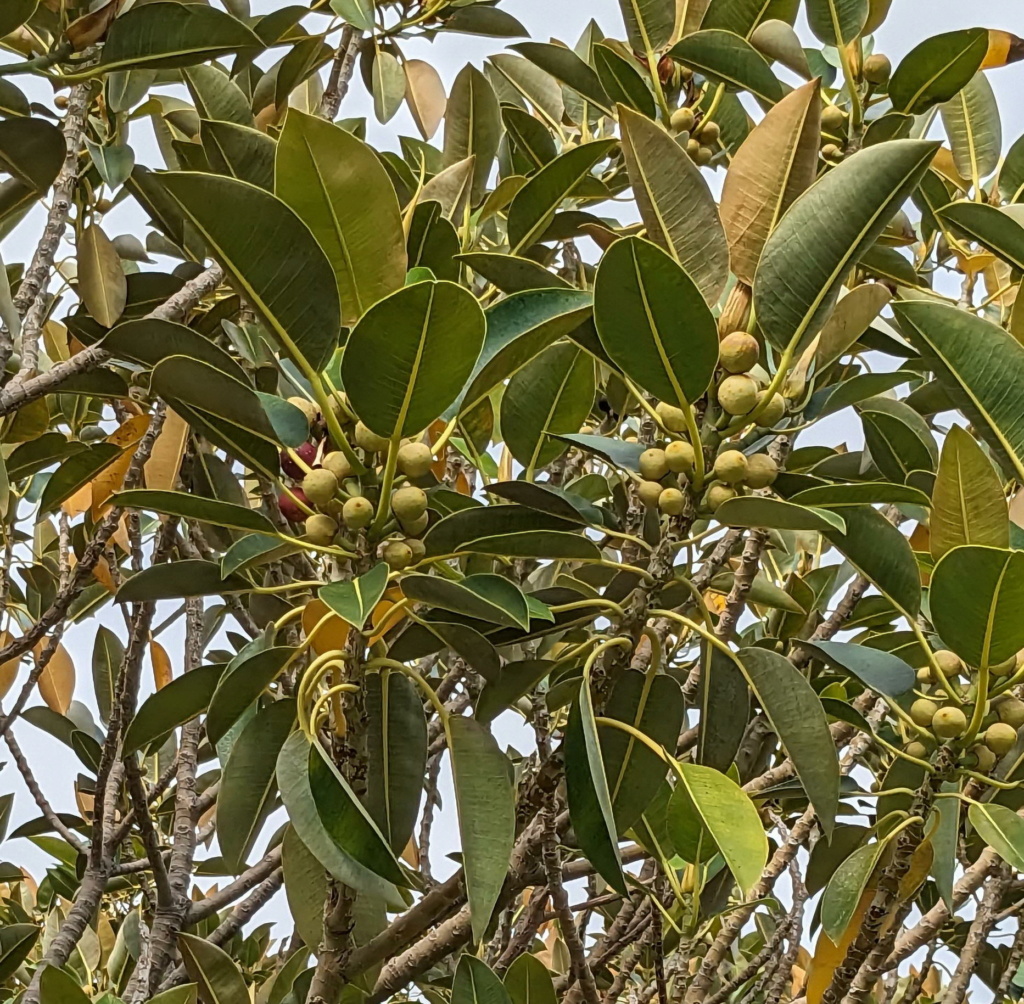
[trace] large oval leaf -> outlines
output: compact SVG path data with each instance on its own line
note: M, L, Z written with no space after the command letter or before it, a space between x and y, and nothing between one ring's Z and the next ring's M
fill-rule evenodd
M337 285L332 266L309 229L285 203L257 186L232 178L190 173L167 173L160 179L187 219L200 232L232 282L289 354L303 359L315 370L323 369L337 344L341 322Z
M455 401L472 371L483 344L485 329L484 315L473 295L455 283L426 281L402 288L370 309L351 332L342 363L342 374L348 396L357 414L369 428L383 437L400 437L419 433Z
M951 225L955 231L965 235L998 256L1018 270L1024 269L1024 228L1021 221L1019 206L1001 208L983 203L963 201L949 204L938 209L936 215L943 221Z
M834 305L847 271L875 241L899 207L919 183L938 145L927 141L897 140L865 148L826 174L794 202L766 242L753 286L754 306L758 323L768 340L778 349L802 344L817 333Z
M919 115L938 103L947 101L969 82L979 68L988 49L989 41L987 29L981 28L969 28L939 34L925 40L910 50L896 68L889 83L888 91L894 110L908 114Z
M869 0L807 0L807 17L809 26L818 39L828 45L843 46L854 40L861 32L867 20L869 8Z
M998 166L1002 150L1002 136L999 111L993 90L986 74L979 72L952 98L941 106L941 116L951 148L956 169L964 178L976 181L989 176Z
M304 220L334 268L340 297L342 323L353 325L371 305L403 286L408 261L398 199L393 186L378 156L353 134L325 120L291 108L277 146L275 191Z
M892 653L858 644L832 641L803 642L827 663L851 674L864 684L882 694L893 697L899 696L913 689L916 678L914 669Z
M633 236L617 241L601 260L595 285L595 319L601 343L612 360L643 389L668 402L684 406L700 398L711 381L718 359L717 325L692 279L669 255L651 243Z
M729 31L710 29L696 32L686 36L670 50L670 55L703 75L714 83L723 83L732 90L746 90L756 97L771 104L778 102L783 96L782 86L766 60L746 39Z
M492 86L482 72L468 63L458 74L451 88L445 116L444 147L444 162L446 167L460 162L471 156L475 158L471 198L474 205L478 202L486 186L500 142L502 127L499 104Z
M1019 615L1024 606L1024 552L977 545L966 545L951 549L938 562L932 574L929 597L932 622L943 641L971 666L990 665L1002 662L1024 647L1024 619Z

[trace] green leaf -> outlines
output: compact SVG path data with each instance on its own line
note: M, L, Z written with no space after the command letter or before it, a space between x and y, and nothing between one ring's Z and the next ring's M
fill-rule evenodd
M0 980L7 981L21 966L32 952L41 930L33 924L4 924L0 929Z
M907 538L880 513L868 505L844 507L843 514L846 524L845 533L837 530L824 531L824 535L839 549L860 572L872 582L908 617L916 617L921 605L920 576L917 563Z
M791 345L798 348L816 334L833 308L849 268L874 243L898 208L916 187L930 162L937 145L926 141L898 140L863 149L825 174L793 203L765 244L754 282L753 301L759 326L772 345L781 350Z
M308 765L309 787L325 830L339 848L356 862L387 881L400 885L407 885L407 880L387 841L346 780L317 742L310 744Z
M702 29L722 29L734 32L748 39L758 25L767 20L779 20L792 25L796 17L799 0L711 0L701 23Z
M1024 647L1024 620L1019 616L1024 599L1024 552L977 545L966 545L953 548L944 554L932 572L929 596L932 623L943 641L971 666L994 665L1004 661Z
M809 27L818 39L828 45L843 46L854 40L861 33L867 20L869 8L869 0L807 0L807 16Z
M242 126L252 126L253 120L251 105L245 94L226 72L215 66L199 64L183 70L183 76L201 119L213 121L226 121Z
M644 448L637 443L599 435L563 434L560 438L584 451L599 456L614 467L639 473L639 458Z
M505 972L504 985L513 1004L557 1004L557 997L551 975L543 963L534 955L525 953L518 956Z
M300 730L295 730L286 740L277 761L278 785L290 823L303 844L332 876L355 889L384 899L396 909L405 909L404 901L393 884L386 881L342 850L325 828L310 783L309 767L311 750L309 741ZM325 813L339 810L345 799L332 791L331 802L324 806Z
M808 642L800 642L828 664L853 675L863 684L886 696L897 697L914 689L916 677L914 669L898 657L888 652L858 644L829 641Z
M858 484L836 484L820 485L800 491L789 498L790 502L804 506L821 507L832 509L841 509L851 506L882 504L906 504L931 507L931 499L921 490L905 485L892 484L885 482L866 482Z
M590 177L592 168L608 154L615 140L599 140L575 147L544 166L515 196L508 210L508 239L513 254L518 254L531 247L542 238L562 202L572 194L583 180Z
M958 864L957 855L960 829L961 804L959 798L943 798L935 800L933 811L938 823L931 832L934 851L932 874L941 897L951 911L955 909L953 898L954 879ZM959 782L943 782L941 790L945 792L959 792Z
M836 514L824 509L816 509L772 498L755 496L738 496L721 504L714 514L716 520L728 526L759 527L789 530L815 530L822 531L834 529L845 530L845 521Z
M739 652L739 665L792 762L797 774L827 836L831 834L838 806L840 773L836 751L820 701L805 677L784 657L772 650L750 647Z
M1008 510L1001 479L987 456L970 434L960 426L953 425L944 441L932 495L933 503L929 527L930 551L936 561L954 547L964 544L974 544L1005 548L1010 545Z
M342 364L342 376L351 404L364 423L380 436L401 437L419 433L446 410L458 397L473 369L484 341L485 323L483 314L473 294L453 283L426 281L402 288L369 309L350 334Z
M666 764L648 747L620 729L606 727L601 733L601 751L617 833L624 834L640 819L665 779ZM621 675L614 685L605 709L605 717L629 724L669 751L673 753L684 721L684 700L678 683L671 677L630 671Z
M515 835L515 800L508 760L489 731L473 719L455 716L449 719L448 734L466 887L471 914L473 941L481 941L487 929L507 872Z
M224 767L217 799L218 839L226 867L235 874L242 870L261 830L276 801L276 766L278 755L295 722L296 709L294 700L286 699L273 702L258 712L245 726L235 741Z
M204 938L180 932L178 936L178 945L184 965L191 979L198 984L199 994L205 1004L249 1004L250 997L241 969L225 951Z
M717 325L700 292L683 268L658 247L637 237L629 237L616 242L602 258L595 283L595 319L601 343L612 360L643 389L665 402L684 407L701 397L709 385L718 361Z
M160 179L187 219L206 240L212 254L224 268L230 280L291 357L319 371L325 366L337 345L341 322L337 286L330 262L303 221L281 200L252 184L235 179L189 173L165 173ZM288 255L277 253L286 246Z
M572 521L588 525L602 525L605 515L599 508L583 496L546 482L542 483L520 481L497 482L486 487L488 493L513 502Z
M90 1000L77 981L67 973L53 965L47 964L41 970L39 982L39 998L40 1004L87 1004Z
M978 433L987 443L1005 471L1024 481L1024 405L1021 398L1024 382L1024 347L998 325L951 305L923 300L894 303L894 312L901 329L913 346L920 351L926 365L933 371L956 405L968 418Z
M714 769L690 763L681 763L678 786L682 786L695 807L704 825L722 854L738 885L745 895L757 884L768 858L768 841L755 806L748 795L730 778ZM679 804L674 798L670 801L668 822L671 828L673 809Z
M294 647L278 646L256 651L253 655L245 650L229 664L219 681L210 703L206 719L207 739L215 746L230 730L248 708L296 655Z
M572 703L563 743L568 807L571 822L579 845L598 873L617 891L625 895L626 891L618 845L616 824L597 729L588 680L585 676L576 698Z
M505 293L512 294L531 292L538 293L547 288L566 290L570 288L566 280L531 259L498 252L471 252L458 255L458 260L462 261ZM490 319L510 298L497 301L487 312L490 326ZM575 295L585 291L572 290Z
M471 198L473 205L479 202L486 188L502 134L502 125L498 100L492 86L483 73L468 63L459 73L452 85L445 114L444 153L444 166L450 166L471 156L475 157L474 177Z
M451 1004L511 1004L511 1000L505 986L487 964L467 952L460 957L452 983Z
M0 171L13 177L0 188L0 221L23 211L47 191L55 180L65 157L66 147L61 131L40 118L18 118L0 120Z
M217 173L251 183L268 192L272 192L274 187L274 166L277 144L270 136L254 128L238 125L230 122L203 120L200 125L200 139L211 168Z
M98 711L102 721L108 721L113 707L116 683L125 652L124 647L117 635L108 626L100 625L97 629L94 641L91 664L94 689Z
M614 108L595 70L576 54L573 50L560 45L531 41L510 45L511 49L515 50L559 81L576 91L581 97L609 114L613 114Z
M967 179L982 179L993 173L998 165L1002 150L1002 135L998 105L986 73L978 72L955 96L941 106L941 116L952 151L954 163L958 172Z
M592 312L592 295L582 290L532 288L503 298L485 312L487 328L483 346L467 388L458 404L458 411L466 415L480 404L498 385L518 372L544 349L579 326ZM467 255L462 259L482 257ZM513 261L512 256L498 256Z
M783 98L783 88L765 58L744 38L731 32L715 29L698 31L686 36L670 50L669 55L705 76L714 83L723 83L732 90L744 90L773 105Z
M623 153L631 186L649 238L672 256L696 286L709 305L716 304L725 288L729 270L729 249L716 204L702 173L675 140L647 117L621 106L619 112Z
M135 574L120 587L115 597L117 603L153 601L163 599L178 599L197 596L226 594L251 590L251 584L236 575L222 578L218 563L197 559L179 559L171 564L150 566Z
M372 305L403 286L408 263L398 200L393 186L378 156L354 135L325 120L290 109L277 148L276 173L276 193L306 223L334 268L340 297L342 324L353 325Z
M530 478L537 469L545 466L566 450L566 444L549 436L577 432L592 410L595 391L595 367L593 358L573 342L563 341L548 347L522 368L510 379L501 401L501 426L506 445L514 458L526 467Z
M657 116L657 110L654 96L635 64L626 59L607 44L594 45L592 58L602 85L611 100L616 104L621 104L653 119Z
M167 515L173 515L238 530L245 530L260 533L273 534L276 529L271 521L259 511L235 504L208 499L182 492L136 489L117 493L113 496L113 504L127 508L148 510Z
M989 46L988 30L982 28L970 28L935 35L918 44L904 57L896 68L889 83L888 91L894 110L918 116L935 105L951 99L972 79L981 65Z
M222 663L201 666L174 679L165 686L148 697L139 708L126 731L123 744L126 755L146 747L175 728L195 718L207 708L220 678L226 667Z
M1006 153L1003 163L998 176L998 191L1004 202L1011 203L1019 202L1024 192L1024 135L1015 140Z
M7 0L0 15L0 38L12 33L12 32L30 19L36 10L38 0Z
M368 572L349 581L338 581L322 586L318 594L319 598L339 616L357 630L361 631L371 613L382 597L387 587L388 575L388 566L381 562Z
M938 209L936 215L953 229L978 243L1017 269L1024 269L1024 227L1021 222L1020 207L1016 205L1002 208L981 203L963 201L952 203Z
M367 721L367 746L366 809L397 855L404 850L413 832L419 810L427 755L428 736L421 698L414 684L402 673L385 669L376 674L367 674L364 679L363 690Z
M129 69L184 67L206 62L234 52L252 55L263 48L262 42L242 21L214 8L199 4L186 4L161 1L134 7L115 19L102 46L99 65L106 71Z
M90 224L82 230L77 242L78 290L90 314L104 327L112 327L123 313L127 297L127 281L116 249L98 224Z
M493 86L507 100L523 100L535 109L541 119L549 123L559 123L565 114L565 105L562 88L557 80L529 60L509 53L498 53L491 56L489 61L493 69L490 74Z
M885 846L885 842L876 842L858 847L836 868L825 889L821 902L821 914L822 930L834 944L839 944L842 935L849 925Z
M122 448L112 443L99 443L71 456L64 460L48 481L42 492L39 505L41 515L54 510L63 502L89 483L102 471L124 452Z
M864 429L865 443L875 464L885 477L897 483L904 482L913 471L935 471L938 453L931 431L926 421L906 403L883 396L876 396L861 402L857 407Z
M373 0L330 0L330 7L340 17L349 24L361 31L372 32L375 26L374 18L375 8Z
M486 682L477 700L475 710L475 718L483 724L488 724L499 714L529 692L554 669L556 664L549 660L537 659L506 663L501 667L499 673L495 679Z
M703 643L701 655L702 663L700 704L700 720L703 724L698 733L697 762L723 772L733 763L747 728L750 716L750 692L747 682L736 661L727 656L715 646Z
M626 29L627 37L633 49L642 54L658 50L669 41L675 28L676 8L675 0L619 0L619 4Z
M733 157L722 188L721 219L728 242L732 270L746 285L753 283L756 268L766 241L788 207L814 180L818 163L820 136L820 103L819 84L812 80L783 98L748 135Z
M303 843L293 825L287 825L282 840L282 866L285 891L288 907L295 924L295 929L307 947L320 945L323 937L323 904L327 895L328 877L323 865Z
M579 529L578 524L553 516L544 515L518 505L497 505L493 506L475 506L454 512L431 526L425 535L424 540L429 556L454 553L462 549L468 542L504 533L514 533L541 530L560 530L572 533Z
M525 596L515 584L499 575L484 573L469 576L458 582L432 575L412 574L402 577L402 591L405 596L431 606L506 627L527 630L529 626L529 611Z
M1024 820L1007 807L991 802L985 803L973 802L969 808L968 819L981 838L998 853L1000 857L1016 871L1024 871Z
M467 543L464 549L470 552L510 557L556 560L572 560L595 561L600 559L600 552L595 543L582 535L551 530L528 530L517 533L508 533L479 538Z

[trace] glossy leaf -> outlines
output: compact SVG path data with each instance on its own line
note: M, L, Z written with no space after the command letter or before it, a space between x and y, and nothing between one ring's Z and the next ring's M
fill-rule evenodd
M358 631L362 630L368 618L381 599L387 586L388 576L388 566L382 562L369 571L351 580L342 580L324 585L319 592L319 598L335 613Z
M181 932L178 936L178 945L184 965L191 979L198 984L200 994L205 1004L247 1004L250 995L240 969L230 955L206 939Z
M1024 602L1024 552L977 545L964 545L948 550L936 565L932 575L929 597L931 618L936 630L945 643L971 666L994 665L1004 661L1024 647L1024 624L1019 616L1020 604Z
M899 140L863 149L823 176L794 202L765 244L753 284L754 307L759 325L768 340L779 349L803 344L818 332L836 301L847 270L879 236L889 220L919 182L934 153L935 144L923 141Z
M1024 820L1011 810L999 804L974 802L967 813L971 824L986 843L993 848L1006 863L1015 871L1024 871Z
M449 95L444 134L444 159L447 167L471 156L475 157L475 164L472 200L475 205L480 200L490 174L501 137L502 128L498 101L491 84L479 70L467 64L456 77Z
M836 944L849 925L867 887L885 844L876 842L858 847L835 871L828 883L822 898L821 910L822 930Z
M893 73L887 89L895 110L918 116L935 105L951 99L974 77L988 49L988 32L982 28L970 28L934 35L915 46L901 61Z
M748 39L755 28L766 20L780 20L788 24L794 23L800 0L710 0L700 26L705 29L721 29L731 31Z
M673 139L660 127L645 116L621 106L619 114L622 137L622 148L631 186L649 239L671 255L697 287L709 305L716 304L725 287L729 268L729 250L715 201L700 170Z
M509 762L488 730L474 719L454 717L449 720L448 733L467 893L471 914L473 940L479 942L487 929L506 875L515 834L514 795Z
M804 642L803 644L829 664L850 673L867 686L886 696L897 697L914 689L916 676L914 669L901 659L888 652L853 643L829 641Z
M828 510L803 506L773 498L753 496L739 496L723 502L715 512L714 518L725 525L757 527L791 530L816 530L823 531L832 529L845 530L845 522L841 516Z
M731 32L715 29L708 29L689 34L672 48L670 55L706 77L714 83L722 83L734 90L744 90L771 104L778 102L783 96L782 86L764 57L744 38Z
M998 165L1002 150L1002 136L998 107L992 87L985 73L977 73L958 93L941 107L942 121L949 139L955 165L959 173L967 179L981 179L991 174Z
M221 664L203 665L175 679L146 699L139 708L126 731L123 744L126 754L143 748L175 728L194 718L206 709L225 667Z
M931 431L923 418L906 403L882 396L868 398L856 407L863 424L866 445L870 452L872 460L885 477L896 483L904 483L913 471L931 471L935 469L938 453Z
M209 741L214 744L224 737L246 710L272 681L279 675L295 654L296 650L285 645L261 650L249 655L244 654L232 661L218 681L217 687L211 699L206 719L206 730Z

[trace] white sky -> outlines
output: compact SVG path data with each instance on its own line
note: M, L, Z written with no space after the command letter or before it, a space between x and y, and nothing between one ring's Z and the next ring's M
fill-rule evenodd
M885 52L895 64L914 45L930 34L977 25L1004 29L1024 36L1024 1L1015 0L895 0L888 20L876 36L875 51ZM519 18L535 40L559 39L572 45L592 17L610 37L624 36L617 0L505 0L501 7ZM15 731L48 797L58 810L75 812L71 782L80 765L70 750L24 722ZM428 60L438 68L447 87L467 60L479 66L488 55L503 50L505 40L461 35L441 35L435 42L407 42L403 48L408 57ZM1024 132L1024 62L988 73L1002 112L1004 147ZM367 116L369 143L396 149L398 135L418 135L408 113L404 108L384 127L373 119L372 102L357 78L340 112L341 116ZM443 795L447 809L435 831L432 859L435 874L446 876L455 866L442 856L458 849L449 779L445 781ZM94 619L71 631L66 642L77 664L81 694L92 707L90 669L92 642L98 621ZM36 209L0 247L4 262L25 261L41 228L42 210ZM17 792L12 828L39 813L11 762L0 775L0 790ZM107 216L104 226L108 234L131 233L144 237L146 220L130 200ZM22 839L0 847L0 859L12 859L39 874L52 860ZM845 437L853 449L860 447L859 424L835 417L815 433L815 440L833 442ZM147 129L136 128L132 138L139 163L162 166ZM528 732L507 714L501 723L502 740L530 749ZM286 907L280 895L258 918L285 922L284 930L291 929ZM47 100L50 87L43 81L20 77L15 81L37 100ZM105 612L101 620L123 634L123 622L117 610ZM269 0L252 0L253 13L263 13L283 5ZM175 651L172 634L167 641L177 673L181 671L180 644ZM797 26L807 45L815 45L802 19ZM156 623L171 610L166 603Z

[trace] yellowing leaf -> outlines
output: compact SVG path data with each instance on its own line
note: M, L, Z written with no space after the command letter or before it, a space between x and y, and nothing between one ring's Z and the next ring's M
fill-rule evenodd
M69 654L62 644L58 643L57 647L38 679L37 686L41 697L50 709L62 715L66 713L73 698L76 679L74 664ZM48 644L48 639L43 639L35 645L34 654L37 663Z
M350 627L344 620L336 615L332 615L317 631L311 644L314 651L319 655L329 651L343 649L347 641ZM319 599L313 599L306 604L301 620L304 633L308 638L321 620L331 612L325 603Z
M406 102L418 129L425 140L430 140L443 120L447 102L447 97L443 83L436 69L428 62L416 59L406 60L404 67L406 79Z
M154 685L158 691L171 682L173 678L173 667L169 656L164 646L152 639L149 646L150 650L150 657L153 669Z
M173 491L177 486L178 474L187 439L189 427L187 422L173 410L168 409L163 426L155 441L151 455L144 468L145 484L148 489Z
M834 973L841 963L860 930L865 915L874 897L875 889L873 885L869 885L864 891L853 915L838 944L833 943L824 931L820 932L808 973L806 992L806 1004L821 1004L822 997L831 982Z
M112 594L116 592L116 584L111 573L110 566L106 558L101 556L92 570L92 576Z
M78 269L78 290L90 314L104 327L112 327L124 312L127 296L127 281L116 250L110 240L97 224L86 226L79 236L77 247Z
M125 451L95 477L91 483L91 509L93 518L98 519L102 514L110 497L121 488L131 464L133 454L132 449L144 436L150 422L150 415L145 414L134 416L126 421L106 440Z
M14 658L0 664L0 700L2 700L10 690L17 676L20 665L20 658ZM15 639L8 631L0 632L0 648L4 648Z
M1009 32L1000 30L988 29L988 48L980 67L981 70L999 67L1024 59L1024 39Z

